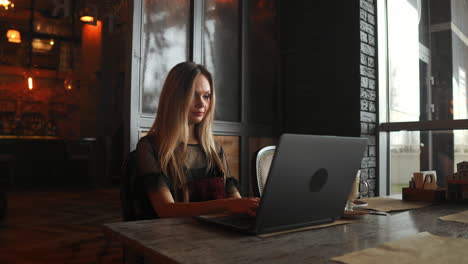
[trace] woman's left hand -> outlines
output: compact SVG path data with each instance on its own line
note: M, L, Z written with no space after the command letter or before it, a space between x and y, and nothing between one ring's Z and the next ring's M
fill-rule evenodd
M256 211L259 205L260 199L261 198L253 197L247 197L245 198L234 198L226 199L226 211L230 212L231 213L246 213L250 215L255 216L256 215Z

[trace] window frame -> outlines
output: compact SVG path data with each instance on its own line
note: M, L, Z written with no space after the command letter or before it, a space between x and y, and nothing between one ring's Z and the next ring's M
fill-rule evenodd
M388 47L387 0L377 0L377 35L378 47L377 51L378 57L378 98L379 102L378 117L378 165L379 169L378 184L378 192L380 196L390 194L390 133L397 131L426 131L455 130L468 129L468 119L444 120L415 121L413 122L389 122L389 96Z

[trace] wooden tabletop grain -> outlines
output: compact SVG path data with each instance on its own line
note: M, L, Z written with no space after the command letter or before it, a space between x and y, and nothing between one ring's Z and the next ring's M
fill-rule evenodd
M192 218L181 218L112 223L104 225L104 231L110 239L118 240L126 247L143 255L148 259L158 263L306 263L331 263L330 258L359 250L377 246L383 243L403 238L421 232L427 231L435 235L464 238L468 239L468 224L442 221L438 217L468 210L468 205L443 204L386 215L366 215L360 221L350 224L319 229L302 231L263 238L242 234L200 222Z

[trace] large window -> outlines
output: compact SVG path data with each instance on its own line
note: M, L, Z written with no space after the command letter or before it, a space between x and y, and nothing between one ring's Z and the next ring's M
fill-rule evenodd
M144 10L142 18L142 31L143 31L141 43L142 64L141 75L143 90L142 97L141 112L153 116L157 111L157 106L164 81L170 69L178 63L189 59L191 17L190 12L190 0L167 2L169 1L144 1Z
M240 17L238 1L223 1L205 0L204 24L203 35L203 62L213 74L217 95L217 108L215 114L215 119L224 121L241 122L240 113L239 65L240 57L239 40L240 32L239 23Z
M217 110L215 114L215 121L241 122L240 103L240 74L239 70L240 62L240 7L238 1L217 1L211 0L197 1L183 0L173 1L155 0L153 1L142 1L141 26L141 41L139 45L141 49L141 80L142 90L140 107L139 111L151 120L156 113L161 90L165 79L170 69L178 63L185 61L193 61L204 64L213 73L215 85L217 92ZM203 50L197 50L201 46Z
M468 7L459 0L444 1L426 0L379 0L378 4L379 34L379 50L380 144L380 193L401 194L401 188L407 186L413 172L418 171L433 170L437 172L439 187L445 186L445 177L455 171L457 163L468 159L465 154L468 150L468 117L466 77L466 70L468 66Z

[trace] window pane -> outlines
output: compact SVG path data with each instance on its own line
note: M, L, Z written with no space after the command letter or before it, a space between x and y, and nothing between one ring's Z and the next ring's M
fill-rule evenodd
M419 121L420 109L419 105L420 97L419 48L419 18L418 13L417 0L410 1L404 0L388 1L388 45L389 67L389 87L390 91L389 95L390 103L389 108L390 118L390 122L411 121Z
M452 20L451 18L452 30L450 30L452 42L452 56L453 60L452 64L453 71L452 75L454 119L468 119L467 98L467 86L466 82L468 66L468 42L467 38L468 34L468 12L467 1L451 1L451 12Z
M205 15L204 34L203 38L204 42L203 56L204 62L208 69L213 73L217 95L217 99L215 119L225 121L240 121L240 96L239 73L239 6L238 0L226 1L205 0Z
M390 174L391 194L401 193L403 187L407 187L412 176L413 172L431 170L435 170L437 175L437 180L439 187L444 187L446 177L456 171L456 164L464 161L468 161L468 130L448 130L444 131L402 131L390 133Z
M390 122L438 120L467 119L468 117L466 76L468 55L468 47L464 30L468 21L468 9L459 1L388 0L388 39L389 83L389 108Z
M413 172L420 171L420 158L421 154L420 145L420 132L399 131L390 133L390 194L401 193L402 191L402 187L407 187Z
M156 114L157 105L164 81L170 69L178 63L188 60L189 56L190 34L190 0L169 1L159 0L153 0L151 1L144 1L143 14L143 27L141 39L142 51L141 70L143 91L141 109L142 113Z

